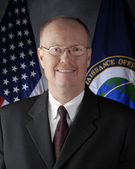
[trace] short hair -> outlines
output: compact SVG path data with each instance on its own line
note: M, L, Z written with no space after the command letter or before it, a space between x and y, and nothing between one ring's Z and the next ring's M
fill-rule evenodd
M85 22L82 22L79 18L63 15L59 15L61 16L56 16L51 18L45 23L43 25L40 30L40 41L42 36L43 36L44 29L51 23L56 20L62 19L67 20L72 20L76 21L82 25L86 31L88 38L88 43L90 46L90 33L88 27L83 23Z

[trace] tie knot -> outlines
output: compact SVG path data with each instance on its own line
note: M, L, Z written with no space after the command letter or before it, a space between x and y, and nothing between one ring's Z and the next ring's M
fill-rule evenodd
M64 106L59 106L58 111L59 114L61 118L66 118L67 111Z

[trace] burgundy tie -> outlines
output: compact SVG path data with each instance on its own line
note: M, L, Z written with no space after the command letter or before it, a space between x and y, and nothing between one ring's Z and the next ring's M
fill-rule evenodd
M66 118L67 110L63 107L65 106L60 106L58 109L58 114L60 115L60 119L57 125L57 126L54 138L54 140L55 153L56 161L58 157L63 144L65 140L69 130L69 127L67 123Z

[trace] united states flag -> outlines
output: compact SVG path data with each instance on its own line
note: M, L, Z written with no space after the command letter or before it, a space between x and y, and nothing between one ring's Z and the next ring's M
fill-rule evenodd
M32 96L39 94L44 92L44 87L43 87L40 68L37 55L37 51L33 33L28 14L25 0L9 0L8 6L0 25L0 106L26 98Z

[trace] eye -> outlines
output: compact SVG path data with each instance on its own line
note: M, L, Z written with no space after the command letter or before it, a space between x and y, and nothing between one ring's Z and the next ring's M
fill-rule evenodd
M71 51L71 54L77 56L82 55L84 52L84 47L82 46L73 46L70 51Z
M55 47L50 47L50 49L49 49L51 54L54 55L58 55L62 53L63 49L62 48L58 46L53 46Z
M84 49L83 46L74 46L71 48L72 52L80 52L78 53L83 52Z
M76 51L77 52L82 50L78 47L74 47L73 46L72 51Z
M58 52L61 50L59 48L53 48L53 50L51 51Z
M53 52L60 52L61 50L61 48L59 47L52 47L51 50Z

